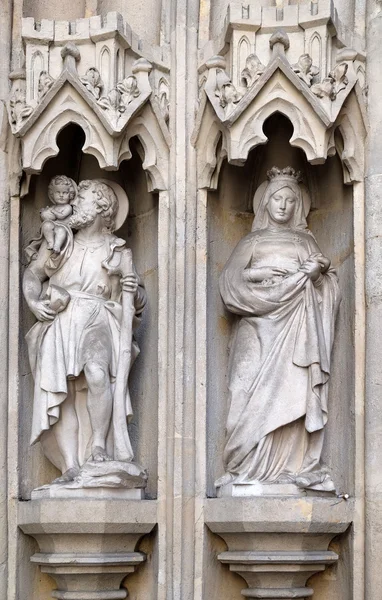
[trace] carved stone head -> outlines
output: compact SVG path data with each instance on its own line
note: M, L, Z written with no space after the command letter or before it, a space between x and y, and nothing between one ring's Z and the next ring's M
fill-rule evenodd
M71 226L76 229L81 229L94 223L98 216L102 217L103 224L103 228L109 231L114 231L115 227L115 218L117 214L119 206L118 199L113 189L105 183L95 179L96 180L83 180L78 187L78 194L73 204L73 215L70 222Z

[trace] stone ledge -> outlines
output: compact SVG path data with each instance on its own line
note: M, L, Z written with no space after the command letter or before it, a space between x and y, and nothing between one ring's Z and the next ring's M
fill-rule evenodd
M76 498L74 499L48 499L34 500L18 503L18 525L25 534L51 533L86 533L115 534L127 533L142 534L150 532L157 522L157 500L83 500Z
M350 499L346 501L333 496L333 498L322 498L316 497L294 498L263 497L249 498L225 498L207 499L205 503L205 522L211 531L215 533L263 532L298 533L329 533L338 534L346 531L353 519L354 513L354 500Z
M18 503L18 527L26 534L34 537L40 550L30 557L31 562L39 566L42 572L47 573L56 580L57 588L51 592L52 597L62 600L116 600L126 598L128 593L125 587L121 587L122 580L137 569L146 559L146 555L139 550L139 541L143 535L150 533L157 523L157 502L141 500L117 500L113 499L95 500L74 498L70 499L41 499Z

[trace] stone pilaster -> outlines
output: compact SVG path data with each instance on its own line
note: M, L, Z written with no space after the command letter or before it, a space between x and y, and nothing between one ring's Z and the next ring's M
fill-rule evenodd
M382 416L381 358L382 354L382 271L381 248L382 214L382 113L381 109L382 87L382 76L380 47L382 36L382 14L380 2L370 1L368 7L367 32L367 58L368 110L370 125L367 154L366 193L366 350L366 522L366 599L376 600L380 597L382 582L382 571L378 567L382 559L382 446L381 442Z

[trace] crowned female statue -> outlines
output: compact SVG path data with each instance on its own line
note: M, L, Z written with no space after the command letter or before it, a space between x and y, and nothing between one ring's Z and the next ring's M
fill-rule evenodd
M226 442L223 456L225 473L215 484L219 494L254 495L303 493L302 489L334 491L333 481L321 461L325 425L328 417L328 388L335 321L340 299L338 280L328 258L323 255L306 223L309 206L308 190L299 184L299 174L289 167L281 169L274 167L268 173L269 182L262 184L256 194L254 205L261 196L251 233L240 241L223 270L220 280L220 290L223 301L229 311L239 316L231 343L229 367L229 412L226 427Z

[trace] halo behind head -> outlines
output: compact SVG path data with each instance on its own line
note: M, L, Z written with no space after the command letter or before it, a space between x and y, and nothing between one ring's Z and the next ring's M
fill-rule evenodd
M105 179L99 179L95 180L98 181L109 186L114 192L117 197L118 201L118 210L115 219L115 226L114 230L117 230L121 228L126 220L129 212L129 201L126 193L121 186L117 183L111 180Z

